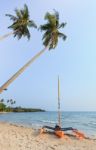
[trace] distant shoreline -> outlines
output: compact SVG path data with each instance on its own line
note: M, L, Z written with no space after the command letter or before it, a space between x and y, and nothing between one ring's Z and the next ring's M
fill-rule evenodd
M0 114L8 113L13 112L19 113L26 112L45 112L45 110L37 108L24 108L20 107L17 107L13 108L9 108L9 110L5 109L5 111L0 111Z

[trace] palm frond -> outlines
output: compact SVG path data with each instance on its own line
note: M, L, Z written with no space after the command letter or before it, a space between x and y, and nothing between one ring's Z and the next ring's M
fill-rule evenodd
M50 42L51 38L50 35L47 35L47 36L44 41L43 44L46 46L48 46Z
M58 28L58 29L63 28L65 27L67 23L61 23Z
M51 35L49 31L46 31L43 36L42 40L44 40L44 39L48 37L46 36L50 36L51 39Z
M32 27L37 28L37 26L33 20L29 20L28 25L28 27Z
M59 15L58 10L57 12L54 8L54 12L56 12L54 14L56 18L56 20L60 21L59 20Z
M10 14L4 14L9 17L10 17L10 20L14 21L18 20L16 19L18 18Z
M48 11L45 15L44 19L46 20L49 19L50 15L50 13Z
M60 32L58 32L58 36L64 40L66 40L67 36L64 34Z
M21 11L19 9L15 9L16 17L17 15L18 19L22 18Z
M45 31L50 29L50 24L48 23L40 26L40 30L42 31L46 30Z
M53 14L52 14L48 12L46 14L44 19L47 20L47 23L43 25L40 26L40 30L45 32L44 33L42 40L43 40L44 47L45 46L49 45L49 50L52 49L53 49L57 46L58 42L58 39L61 38L64 40L66 40L66 35L60 32L59 31L60 28L64 28L66 24L67 23L61 23L60 25L59 20L59 13L55 10L54 9L55 13Z
M28 7L25 3L24 6L24 15L27 19L29 16L29 12Z
M31 36L29 31L28 28L25 28L24 32L24 36L28 36L27 37L29 40Z
M20 9L15 9L15 12L16 16L11 15L7 14L6 16L10 17L10 18L13 22L8 28L12 29L14 32L14 37L16 37L16 35L19 40L22 36L26 37L25 36L29 39L30 39L30 35L29 30L30 27L37 28L37 26L33 20L30 20L29 11L27 5L25 4L23 9L18 10Z
M54 14L51 14L47 12L45 16L45 20L48 20L48 23L52 24L51 25L51 26L55 24L56 26L56 18Z
M54 46L54 50L58 44L58 36L55 40Z

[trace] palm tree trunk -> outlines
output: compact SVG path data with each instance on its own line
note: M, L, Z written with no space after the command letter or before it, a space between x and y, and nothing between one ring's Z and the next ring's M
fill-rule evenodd
M1 37L0 36L0 41L1 41L6 38L15 33L13 32L9 32L11 33L6 34Z
M40 56L45 52L48 47L49 46L46 47L38 53L27 62L22 68L18 71L6 82L0 87L0 93L4 92L2 91L6 89L7 89L7 88L19 75L24 72L24 71L30 64L31 66L31 62L32 63Z

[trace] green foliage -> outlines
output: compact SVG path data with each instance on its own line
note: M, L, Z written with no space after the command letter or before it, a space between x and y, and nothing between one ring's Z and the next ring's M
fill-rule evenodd
M14 16L10 14L6 14L6 16L10 17L10 18L13 22L14 23L7 28L11 28L14 32L14 37L16 37L17 36L19 40L22 36L26 37L25 36L29 39L30 39L30 35L29 28L32 27L37 28L37 27L34 21L32 20L30 20L29 11L27 5L25 4L23 9L19 10L20 9L15 9L15 12L16 16Z
M7 100L7 105L8 103L7 107L4 103L4 99L1 99L0 102L0 112L39 112L46 111L41 109L35 108L27 108L17 107L13 107L11 106L17 102L12 99Z
M43 112L45 110L33 108L26 108L18 107L14 107L16 108L12 108L12 112Z
M0 112L1 112L5 111L6 107L6 105L5 104L0 102Z
M49 46L49 49L53 49L57 46L58 42L58 38L62 38L65 42L66 38L66 35L60 32L59 30L60 28L64 28L66 24L67 23L61 23L60 25L59 20L59 14L58 12L54 10L54 14L52 14L48 12L47 12L45 16L45 20L47 20L47 23L43 25L40 26L41 31L44 31L44 34L42 39L43 41L44 46Z

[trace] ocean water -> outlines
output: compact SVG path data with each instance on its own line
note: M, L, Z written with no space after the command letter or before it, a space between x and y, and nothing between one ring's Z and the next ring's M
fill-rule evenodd
M0 114L0 121L2 121L24 126L38 128L42 127L44 125L49 125L53 127L57 124L58 120L58 119L57 115L58 116L57 112L51 112L53 111L48 112L32 112L28 113L30 112L24 113L12 113ZM96 112L63 112L61 113L62 127L71 127L76 128L81 131L83 131L86 135L96 137Z

